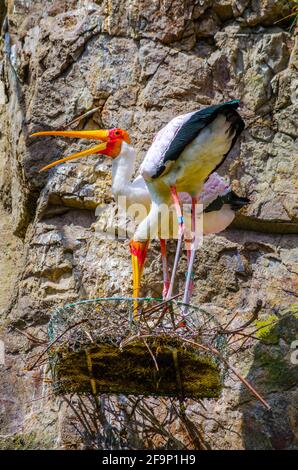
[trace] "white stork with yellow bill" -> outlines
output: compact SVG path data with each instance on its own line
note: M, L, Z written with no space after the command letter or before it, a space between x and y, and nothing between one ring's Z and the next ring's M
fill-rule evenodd
M196 234L195 206L198 201L198 195L204 189L205 198L204 207L206 218L204 222L204 233L217 232L223 230L234 219L234 210L249 202L246 198L240 198L225 185L224 189L217 181L215 185L218 190L214 192L215 177L207 182L208 178L222 163L230 151L245 126L237 110L239 103L237 99L223 104L212 106L174 118L158 133L147 153L140 170L141 174L131 182L136 156L128 132L122 129L74 131L50 131L36 132L33 136L48 135L82 138L102 141L98 145L51 163L40 169L43 171L67 161L93 154L107 155L113 159L112 171L113 175L112 191L114 195L127 196L128 205L137 202L150 209L148 215L139 225L130 244L133 272L133 285L134 299L139 297L141 278L148 247L149 239L158 235L160 204L175 205L179 224L177 249L170 283L166 287L166 298L170 299L172 295L175 275L180 254L184 228L184 223L178 193L182 192L190 194L192 207L192 231ZM188 269L184 299L185 304L189 301L191 289L191 275L196 250L188 251ZM161 241L163 266L167 268L165 242ZM164 269L164 281L167 275Z

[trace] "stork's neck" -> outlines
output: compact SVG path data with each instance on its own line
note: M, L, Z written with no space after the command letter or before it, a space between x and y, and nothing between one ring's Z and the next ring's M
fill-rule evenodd
M121 196L130 196L130 185L132 176L134 171L134 167L136 156L135 152L132 146L128 145L126 142L122 142L121 151L118 157L113 160L112 169L112 192L114 197Z

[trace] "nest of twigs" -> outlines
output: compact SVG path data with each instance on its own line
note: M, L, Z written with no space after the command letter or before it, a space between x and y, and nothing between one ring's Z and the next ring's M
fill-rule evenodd
M219 397L221 390L221 380L222 370L213 349L224 355L225 336L220 333L220 325L212 315L193 306L187 306L174 300L166 304L160 300L144 299L140 300L141 307L138 318L134 317L132 299L98 299L90 301L82 301L57 310L54 314L49 325L50 344L48 349L52 370L54 389L57 394L74 393L99 393L185 397L199 398L204 397Z
M167 302L157 299L140 299L140 309L138 319L134 318L133 299L107 298L81 301L61 307L53 313L48 329L48 339L14 328L18 333L23 335L39 349L30 357L27 369L44 375L44 381L52 383L50 395L57 395L67 403L70 422L80 437L83 448L102 449L142 449L146 448L163 449L210 449L210 444L204 434L202 424L189 415L189 405L203 406L202 398L216 397L220 395L226 373L234 376L270 411L270 406L254 387L231 363L234 354L251 347L257 342L267 344L266 339L260 339L260 333L268 328L268 322L256 323L262 304L259 300L245 321L239 311L230 312L229 317L216 316L205 308L182 304L177 297ZM278 325L281 320L277 318L269 321L269 326ZM176 431L181 427L185 433L182 441ZM50 362L51 378L43 366ZM197 415L209 419L201 410ZM287 316L298 313L294 309Z

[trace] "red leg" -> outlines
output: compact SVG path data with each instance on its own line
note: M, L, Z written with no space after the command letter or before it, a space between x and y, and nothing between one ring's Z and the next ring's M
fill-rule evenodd
M162 296L163 294L163 299L165 299L167 295L170 283L169 271L168 266L167 256L166 245L166 240L164 239L160 239L161 255L162 259L163 277L163 291Z
M178 220L178 239L175 257L174 264L172 272L170 284L166 299L171 299L172 295L176 273L180 256L184 230L184 223L181 209L178 195L175 185L170 188Z

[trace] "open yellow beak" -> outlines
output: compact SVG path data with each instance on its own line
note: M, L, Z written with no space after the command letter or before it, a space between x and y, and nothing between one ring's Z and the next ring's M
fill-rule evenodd
M140 296L141 280L143 272L145 260L146 259L149 241L141 242L143 241L136 241L132 240L130 243L131 258L132 262L133 282L133 300L134 298L133 307L134 317L136 320L138 316L138 312L139 304L138 299Z
M83 131L45 131L34 133L30 136L32 137L37 136L42 136L46 135L53 136L60 136L74 138L82 138L96 140L105 141L109 140L109 131L107 130L85 130Z
M109 130L88 130L86 131L44 131L35 133L31 135L31 137L48 135L53 136L59 136L75 138L80 138L103 141L104 142L91 148L71 155L55 161L50 164L45 166L38 171L41 172L49 169L59 164L78 158L102 152L107 148L107 144L109 140Z

